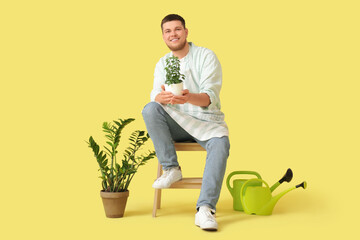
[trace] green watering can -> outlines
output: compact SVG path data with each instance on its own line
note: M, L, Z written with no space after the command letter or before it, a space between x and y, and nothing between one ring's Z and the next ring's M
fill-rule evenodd
M244 175L242 174L255 175L258 179L262 179L259 173L252 171L234 171L228 175L226 183L229 190L233 198L233 209L239 211L243 211L243 209L240 196L240 192L243 185L248 179L237 179L233 181L233 187L230 186L230 179L235 175ZM253 182L248 184L255 186L260 186L263 184L260 182Z
M255 179L250 179L243 183L240 192L240 198L243 206L244 212L248 214L265 215L271 215L274 207L278 200L287 193L297 188L301 187L306 189L307 185L305 181L300 184L293 187L284 191L273 197L271 192L282 183L277 182L270 188L268 184L264 181L265 180L253 178ZM263 183L266 186L262 186Z

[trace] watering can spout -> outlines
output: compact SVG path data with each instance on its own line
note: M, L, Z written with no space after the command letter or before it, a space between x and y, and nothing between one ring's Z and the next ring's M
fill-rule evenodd
M296 188L302 187L304 189L308 188L307 187L307 183L305 180L304 182L300 183L302 184L296 185Z
M291 181L293 177L293 173L291 169L289 168L288 167L287 171L283 177L270 188L271 192L273 192L278 186L284 182L289 182Z
M263 208L268 212L270 210L271 210L270 215L274 207L280 198L282 197L289 192L297 188L301 187L305 189L306 189L307 185L306 181L304 181L304 182L286 190L280 193L275 196L273 196L266 206Z

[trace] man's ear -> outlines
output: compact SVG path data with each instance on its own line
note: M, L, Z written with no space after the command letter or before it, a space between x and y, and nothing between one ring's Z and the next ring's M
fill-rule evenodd
M188 34L188 30L189 29L185 28L186 36L187 38Z

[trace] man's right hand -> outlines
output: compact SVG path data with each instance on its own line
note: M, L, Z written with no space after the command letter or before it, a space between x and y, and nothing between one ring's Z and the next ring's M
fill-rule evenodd
M165 86L163 85L160 87L162 88L162 92L158 94L155 98L155 101L162 104L169 104L174 95L170 92L169 91L165 91Z

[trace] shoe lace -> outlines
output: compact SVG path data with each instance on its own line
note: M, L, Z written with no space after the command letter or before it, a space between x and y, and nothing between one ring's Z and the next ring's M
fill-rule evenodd
M169 175L170 171L171 170L164 170L162 176L161 174L160 178L165 178Z

